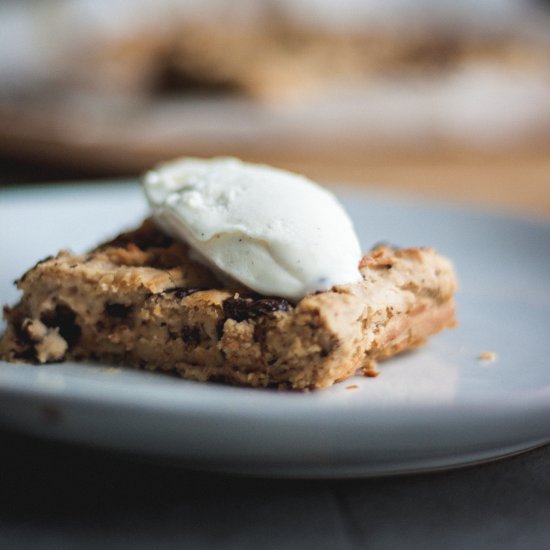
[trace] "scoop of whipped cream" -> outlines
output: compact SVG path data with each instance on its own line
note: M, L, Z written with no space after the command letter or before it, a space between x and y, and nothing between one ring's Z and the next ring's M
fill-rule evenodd
M224 278L231 278L264 295L278 296L297 301L308 293L358 281L361 277L358 267L361 256L361 249L349 217L333 195L305 177L272 167L242 162L234 158L216 158L212 159L182 158L161 165L146 173L143 180L145 193L152 208L153 216L160 227L173 237L186 241L191 247L194 259L207 265Z

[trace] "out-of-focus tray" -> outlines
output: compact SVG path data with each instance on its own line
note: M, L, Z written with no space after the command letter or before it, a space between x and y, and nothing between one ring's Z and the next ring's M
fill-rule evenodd
M27 98L0 95L0 155L75 167L84 175L104 176L136 174L159 161L181 155L236 155L249 160L275 164L326 180L358 182L457 199L499 204L539 213L550 213L550 103L543 100L550 86L543 77L513 85L507 73L476 73L471 69L448 79L420 80L373 82L367 88L327 90L291 101L264 103L245 98L226 96L120 97L77 94L52 95L42 94ZM477 79L477 91L469 90L468 84Z
M0 91L0 148L56 158L67 157L66 152L76 155L80 162L93 160L113 168L142 169L156 160L184 153L217 154L230 152L256 158L306 158L324 155L335 158L362 155L371 158L387 151L424 152L473 151L494 152L537 148L550 143L550 76L541 71L532 72L472 64L447 75L374 79L366 85L350 85L320 89L294 99L263 101L231 95L115 96L64 90L43 90L30 96L14 96Z

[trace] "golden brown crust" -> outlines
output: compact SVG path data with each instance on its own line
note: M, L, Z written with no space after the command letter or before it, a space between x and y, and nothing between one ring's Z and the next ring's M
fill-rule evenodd
M142 226L100 246L84 256L76 256L64 251L37 264L17 282L24 295L16 306L4 310L9 327L0 342L0 356L9 361L28 361L40 363L70 359L97 359L158 370L176 371L186 378L197 380L213 379L251 386L275 386L296 389L323 388L359 372L376 376L376 362L406 349L420 345L431 335L455 324L453 295L456 284L451 264L431 249L399 249L381 245L364 257L360 265L364 281L308 295L294 306L281 298L259 296L241 289L225 288L210 271L188 259L188 247L162 234L149 219Z

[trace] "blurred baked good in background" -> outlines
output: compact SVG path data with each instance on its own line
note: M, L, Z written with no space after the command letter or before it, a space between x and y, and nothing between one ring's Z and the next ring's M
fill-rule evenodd
M389 81L397 77L436 77L462 72L472 64L508 71L523 71L526 76L549 69L550 59L547 15L523 0L445 1L427 0L412 2L401 0L378 1L344 0L276 0L255 2L250 0L206 0L200 1L152 0L50 0L39 4L27 2L3 4L0 12L3 41L0 65L3 92L44 92L58 89L91 90L98 92L155 94L160 91L187 92L199 89L225 93L236 92L252 97L281 99L285 95L341 83L364 85L373 80Z
M511 152L538 170L550 150L550 12L542 2L523 0L423 0L419 1L305 0L188 0L50 0L42 2L9 2L0 4L0 153L77 167L95 174L125 174L137 172L159 160L183 154L232 154L298 169L311 167L310 175L354 179L377 179L377 167L397 168L426 162L433 168L426 180L436 182L440 160L467 158L484 165L497 157L505 175Z

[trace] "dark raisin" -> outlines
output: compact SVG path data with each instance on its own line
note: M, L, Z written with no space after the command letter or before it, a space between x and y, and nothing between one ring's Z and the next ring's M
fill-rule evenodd
M163 232L159 231L156 231L147 235L138 235L131 241L142 250L146 250L150 248L168 248L173 244L174 240L169 236Z
M232 319L238 322L246 320L260 317L264 315L278 311L288 311L291 306L287 300L280 298L262 298L258 299L234 297L226 299L223 303L223 309L225 317Z
M14 323L14 327L17 343L21 345L28 345L32 343L27 330L27 323L24 321L20 323Z
M109 303L105 305L105 312L108 316L118 318L124 318L128 316L131 312L134 306L130 305L127 305L119 303Z
M14 323L14 326L17 344L23 347L23 349L15 352L14 357L27 362L38 362L37 351L35 346L35 342L29 333L29 328L32 322L29 318L20 323Z
M171 237L160 231L139 231L126 233L120 235L106 244L106 246L126 248L131 244L136 246L141 250L145 251L151 248L169 248L174 242Z
M41 321L50 328L59 327L59 333L67 342L69 348L75 345L80 337L82 331L80 327L76 322L76 313L70 308L62 303L56 306L55 311L47 311L41 314Z
M217 321L216 329L217 339L220 340L223 338L224 331L224 327L226 319L221 319Z
M181 337L183 341L196 347L201 341L201 333L199 327L194 327L184 326L181 330Z
M191 288L175 287L163 291L163 293L168 294L173 294L176 299L182 299L192 294L201 290L200 288Z
M28 363L33 363L38 360L36 356L36 351L35 346L31 345L20 351L14 353L15 359L19 359Z
M257 323L254 328L254 332L253 337L254 337L254 341L259 343L262 344L265 342L267 331L267 327L266 329L265 323Z

